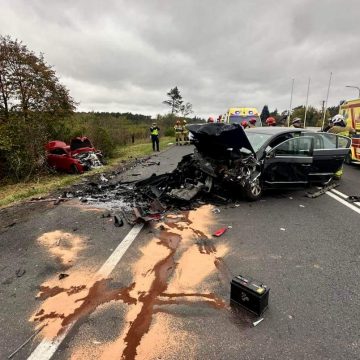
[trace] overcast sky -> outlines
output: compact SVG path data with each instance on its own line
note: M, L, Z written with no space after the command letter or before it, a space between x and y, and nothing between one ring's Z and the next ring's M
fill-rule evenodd
M256 106L261 111L264 104L283 110L289 108L291 83L295 79L293 106L305 103L308 78L312 77L309 104L319 107L326 95L330 71L333 75L328 106L339 104L340 99L357 98L357 90L345 88L345 84L360 86L360 0L229 0L225 1L207 0L98 0L0 0L0 33L21 40L36 53L43 52L48 63L53 65L62 82L69 88L71 94L80 104L78 110L133 112L153 115L166 113L168 109L162 103L169 89L177 85L185 101L192 102L196 115L205 116L222 114L231 106Z

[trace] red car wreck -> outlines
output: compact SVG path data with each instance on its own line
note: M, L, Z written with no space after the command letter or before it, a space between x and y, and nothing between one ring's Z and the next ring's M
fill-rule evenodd
M48 165L56 170L75 174L82 173L95 167L103 166L103 157L101 152L95 149L90 141L87 137L77 137L72 139L69 145L61 141L52 141L46 144L47 158Z

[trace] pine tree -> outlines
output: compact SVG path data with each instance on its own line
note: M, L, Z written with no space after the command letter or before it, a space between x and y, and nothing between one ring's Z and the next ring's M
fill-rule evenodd
M170 106L171 108L171 113L173 114L178 113L181 109L183 101L177 86L176 86L168 92L167 95L170 98L167 100L163 101L163 103Z

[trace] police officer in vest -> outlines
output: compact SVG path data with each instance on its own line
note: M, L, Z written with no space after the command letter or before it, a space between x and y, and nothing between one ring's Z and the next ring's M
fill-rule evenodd
M155 122L154 122L150 128L151 137L152 143L153 151L159 151L159 133L160 129Z

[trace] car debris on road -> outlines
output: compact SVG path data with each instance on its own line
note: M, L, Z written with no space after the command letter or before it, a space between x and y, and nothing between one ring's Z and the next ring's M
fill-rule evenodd
M253 327L255 327L256 326L264 320L264 318L260 318L259 320L253 322Z
M213 236L218 237L222 236L227 230L229 228L224 227L219 229L213 233Z
M278 149L279 145L286 144L290 141L295 141L297 145L302 136L309 138L305 142L313 143L313 137L320 136L318 140L326 141L317 133L306 132L302 134L301 129L277 129L265 130L261 133L256 129L256 133L245 133L242 127L235 124L220 124L190 125L189 130L193 134L195 149L193 153L184 156L173 172L161 174L154 174L148 178L139 181L121 182L108 178L101 174L98 182L92 181L78 190L74 196L80 197L82 202L110 202L117 201L122 202L121 209L122 216L130 225L139 222L158 221L166 211L175 207L181 209L190 209L205 203L224 204L238 200L243 194L249 200L257 200L262 196L263 187L269 179L276 181L278 176L289 170L289 185L293 179L291 174L298 174L291 164L292 156L286 157L291 162L281 162L281 172L276 165L276 154L274 149ZM145 166L160 165L149 157L140 161L136 160L130 169L139 164ZM266 140L262 145L265 149L256 147L256 153L253 147L254 135ZM346 153L346 148L335 148L335 153ZM268 156L270 146L273 156ZM72 197L68 194L62 198ZM317 193L307 196L315 197ZM240 205L235 202L235 207ZM272 165L266 166L267 162ZM295 133L296 137L292 138Z
M356 202L360 202L360 196L352 195L347 197L347 201L351 203Z
M323 187L319 190L315 192L309 193L309 192L305 195L310 198L315 198L320 196L324 194L328 191L337 187L340 185L338 182L330 182L330 183Z

